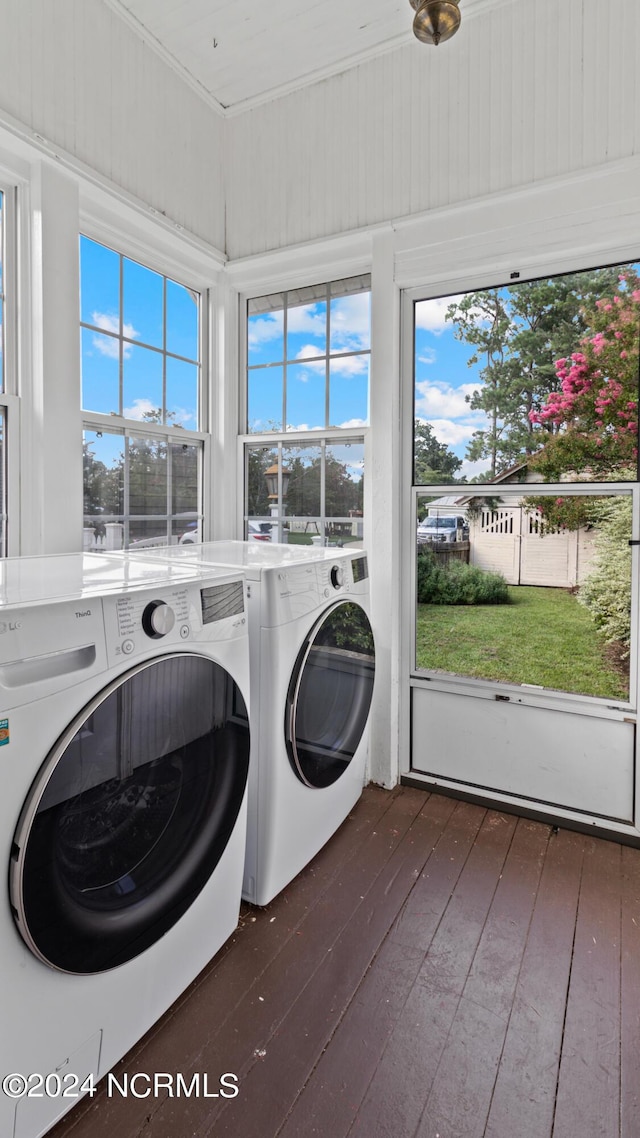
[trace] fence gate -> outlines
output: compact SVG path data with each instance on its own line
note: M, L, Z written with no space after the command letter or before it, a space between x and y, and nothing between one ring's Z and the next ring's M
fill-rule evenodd
M568 531L547 527L539 511L526 511L521 507L503 507L493 510L484 508L470 524L470 563L484 569L500 572L509 584L567 587L575 586L581 581L593 558L593 536L588 530Z

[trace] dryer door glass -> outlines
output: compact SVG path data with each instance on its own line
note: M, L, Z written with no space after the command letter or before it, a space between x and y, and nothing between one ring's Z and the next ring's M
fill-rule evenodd
M297 776L309 787L324 788L338 780L353 759L365 729L372 696L375 664L373 635L368 617L360 605L352 602L341 602L326 613L310 632L298 656L289 687L285 720L286 743L290 762Z
M192 654L175 654L143 665L122 676L92 701L54 748L30 791L15 837L11 876L11 895L19 931L34 953L53 968L72 973L96 973L119 965L149 948L178 921L207 882L223 854L240 813L248 775L249 731L244 700L232 677L212 660Z

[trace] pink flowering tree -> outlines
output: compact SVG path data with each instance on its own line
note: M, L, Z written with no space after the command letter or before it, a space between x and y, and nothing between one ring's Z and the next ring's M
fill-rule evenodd
M638 453L638 378L640 311L640 280L635 270L627 269L621 274L613 296L596 301L592 311L586 314L589 329L574 352L556 361L557 389L548 396L542 409L529 412L530 423L546 429L544 446L530 461L532 467L542 473L546 481L559 481L566 472L572 472L581 480L609 479L624 468L636 468Z

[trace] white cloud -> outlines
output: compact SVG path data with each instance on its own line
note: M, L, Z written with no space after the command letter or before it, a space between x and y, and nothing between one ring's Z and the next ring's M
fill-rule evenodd
M430 424L437 441L448 446L456 446L467 442L471 437L474 431L478 428L478 424L473 422L457 422L447 419L431 419Z
M354 418L347 421L345 421L339 424L338 425L340 429L346 429L357 428L362 427L367 425L366 420L359 418Z
M334 299L331 305L331 324L332 350L367 350L370 346L370 293L366 292Z
M119 359L119 340L110 336L94 336L92 340L93 347L104 356L115 359ZM120 331L119 317L99 312L92 312L92 323L106 332L119 337ZM123 324L123 335L130 339L135 339L139 334L131 324ZM126 343L123 350L124 358L130 356L130 348Z
M442 333L447 326L452 327L451 323L446 321L446 313L450 305L457 303L462 299L462 295L443 297L426 300L416 303L415 310L416 327L433 333L437 335Z
M487 459L474 461L464 460L457 476L469 480L480 474L487 472L491 466Z
M324 307L320 309L316 303L312 305L300 306L289 308L287 314L287 320L288 332L292 334L305 333L316 336L322 340L322 348L315 347L315 355L320 350L324 350L324 344L326 333L326 317Z
M464 298L464 294L450 296L431 299L417 302L415 308L415 319L417 328L439 335L447 328L455 328L454 321L446 321L446 314L449 307L460 302ZM469 311L468 318L478 324L488 324L488 318L476 308Z
M426 419L441 418L480 417L484 422L485 417L484 412L472 411L465 397L470 396L481 387L478 383L462 384L455 388L445 382L440 381L430 382L425 380L416 383L416 416Z
M330 364L331 375L340 375L348 378L354 376L366 374L368 369L369 361L369 356L356 356L331 357ZM313 358L318 356L318 348L311 344L307 344L300 349L295 360L304 368L310 371L324 374L326 367L325 357L321 359ZM294 377L301 382L306 382L307 377L299 370Z
M251 317L248 323L248 342L250 347L255 347L259 344L268 342L282 335L283 329L283 314L282 310L277 310L259 318Z
M422 363L426 365L431 365L435 363L437 359L437 352L432 348L426 348L423 354L417 357L418 362Z
M145 415L152 414L157 414L159 408L147 399L136 399L132 406L123 409L123 417L138 421L145 421Z

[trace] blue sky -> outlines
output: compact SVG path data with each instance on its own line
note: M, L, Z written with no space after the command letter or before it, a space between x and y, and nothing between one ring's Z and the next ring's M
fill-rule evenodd
M422 421L429 422L438 441L448 446L464 462L457 476L470 478L489 469L489 461L471 462L465 458L466 448L474 431L487 427L488 419L484 411L472 411L464 398L482 386L478 365L468 367L468 360L472 354L472 346L455 340L452 323L445 320L446 309L460 297L452 296L417 302L415 308L415 416Z
M283 310L250 315L248 325L249 403L250 431L282 430L283 360L287 359L287 430L303 430L333 426L350 429L364 426L368 421L369 355L343 354L370 350L370 293L359 293L331 299L330 330L329 425L326 421L326 363L324 358L327 348L327 304L323 301L289 308L287 312L287 342L285 346Z

